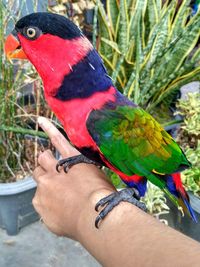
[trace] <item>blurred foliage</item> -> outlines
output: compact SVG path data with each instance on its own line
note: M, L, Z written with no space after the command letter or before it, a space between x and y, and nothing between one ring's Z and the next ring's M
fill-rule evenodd
M192 167L189 169L185 170L182 174L182 179L184 184L187 189L187 190L191 191L196 195L200 197L200 141L199 139L197 146L197 148L193 149L188 147L185 152L186 155L188 159L192 164Z
M104 171L109 178L112 183L115 187L115 188L119 189L126 188L126 184L124 183L123 182L116 173L112 172L110 169L106 168L104 168Z
M177 113L184 117L184 121L178 134L177 140L183 148L186 155L188 159L192 164L191 168L184 171L182 174L183 181L187 189L191 191L195 194L200 196L200 93L189 93L186 99L180 100L177 105L178 111Z
M145 193L145 197L142 198L143 201L146 205L147 209L149 213L154 215L157 219L161 215L166 214L169 212L169 208L166 203L167 203L166 197L165 196L162 190L150 183L148 183L148 189L146 195Z
M184 123L181 127L181 128L185 134L186 133L189 136L194 136L196 140L200 139L200 94L196 93L188 93L187 98L188 99L183 100L179 100L177 104L178 111L175 113L184 116Z
M136 103L155 115L159 112L162 113L160 107L169 109L169 105L173 102L174 97L181 86L191 81L199 80L200 68L199 64L200 58L200 48L196 48L197 43L200 35L200 10L192 17L191 14L190 0L184 0L180 3L177 1L165 1L163 5L162 0L107 0L106 12L100 0L95 0L96 4L95 13L98 18L98 25L96 16L94 19L94 32L93 41L102 57L110 75L121 91Z

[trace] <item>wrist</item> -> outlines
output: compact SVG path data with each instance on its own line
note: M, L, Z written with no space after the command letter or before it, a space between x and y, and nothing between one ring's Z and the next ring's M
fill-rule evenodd
M122 202L118 205L101 221L99 225L99 230L95 226L95 220L101 210L98 212L95 211L95 206L98 201L114 192L116 190L106 189L102 189L94 192L91 195L87 204L81 212L79 220L77 224L77 231L78 241L84 245L85 241L91 234L93 238L100 233L105 235L109 234L111 228L113 233L116 229L116 231L123 226L126 227L125 225L127 222L126 217L127 219L131 215L132 219L137 218L138 214L144 214L141 210L135 206L127 202ZM131 221L134 223L134 220Z
M139 225L144 219L144 212L140 210L135 206L131 204L126 202L122 202L118 205L101 221L99 225L99 230L95 226L95 220L99 213L95 211L95 206L98 201L114 192L114 190L103 189L93 193L90 198L87 205L81 214L77 229L77 239L98 261L104 266L106 266L107 258L116 258L115 252L118 246L118 242L124 238L124 232L130 231L133 235L137 235L138 231L137 232L138 218L139 220ZM111 245L113 249L109 249Z
M77 239L80 243L84 238L87 231L90 231L94 233L98 231L98 230L95 226L95 220L98 215L99 212L95 211L95 206L98 201L115 191L114 189L109 188L102 188L91 193L91 194L89 197L87 202L83 207L77 222Z

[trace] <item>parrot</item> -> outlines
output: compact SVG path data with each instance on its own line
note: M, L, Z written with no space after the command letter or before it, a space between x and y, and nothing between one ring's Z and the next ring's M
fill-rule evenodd
M96 229L110 211L122 201L128 202L147 212L146 206L141 200L147 190L147 180L160 188L175 205L188 214L197 223L197 218L190 204L189 197L181 181L180 172L191 166L184 153L175 141L150 114L127 98L117 89L107 71L99 54L79 28L74 23L64 16L46 12L37 12L25 16L18 20L13 30L7 37L5 43L5 53L10 60L17 59L27 59L32 63L43 81L44 96L48 104L61 123L70 141L81 154L68 158L59 160L56 167L57 171L62 167L66 173L74 165L80 163L88 163L109 168L118 175L126 185L126 188L108 195L97 202L95 210L99 212L95 220Z

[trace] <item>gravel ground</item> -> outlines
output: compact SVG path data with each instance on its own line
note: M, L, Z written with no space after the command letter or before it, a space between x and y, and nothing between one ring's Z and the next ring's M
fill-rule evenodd
M5 231L0 229L0 267L81 267L100 267L99 263L77 242L71 240L66 238L56 236L48 231L44 225L40 222L36 222L22 229L17 236L8 236Z

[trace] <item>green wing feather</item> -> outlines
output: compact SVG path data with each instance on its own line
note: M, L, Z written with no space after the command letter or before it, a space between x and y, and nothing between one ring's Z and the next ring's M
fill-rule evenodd
M170 174L176 172L181 168L190 166L190 165L181 149L172 138L151 115L147 113L142 109L138 107L124 106L117 106L115 110L108 109L96 110L92 111L87 121L87 126L88 130L98 146L100 150L107 160L120 171L129 176L135 174L146 177L153 183L163 189L166 184L155 175L152 174Z

